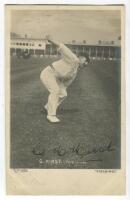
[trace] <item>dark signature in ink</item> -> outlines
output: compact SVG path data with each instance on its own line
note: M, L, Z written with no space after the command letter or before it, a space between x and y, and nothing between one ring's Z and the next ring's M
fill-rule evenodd
M112 145L112 141L111 140L107 143L101 144L94 146L93 146L90 148L89 149L87 144L78 143L77 145L74 145L67 148L64 147L60 144L57 146L53 148L48 150L49 149L45 149L41 144L39 144L33 147L32 152L34 155L43 156L50 151L54 153L54 154L59 156L60 157L61 157L71 154L79 156L81 158L85 157L86 156L95 154L99 153L115 151L115 149Z

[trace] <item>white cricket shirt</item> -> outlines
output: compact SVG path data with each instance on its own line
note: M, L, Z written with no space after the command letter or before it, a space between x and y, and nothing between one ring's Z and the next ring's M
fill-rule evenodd
M62 57L63 58L58 61L53 62L53 67L57 73L57 76L61 77L65 77L69 78L70 76L70 78L74 76L77 72L77 71L79 64L79 60L77 56L68 48L63 44L60 44L59 51L61 53Z

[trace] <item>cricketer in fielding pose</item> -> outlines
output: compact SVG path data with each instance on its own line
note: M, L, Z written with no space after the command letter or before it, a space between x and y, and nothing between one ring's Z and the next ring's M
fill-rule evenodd
M47 119L51 122L59 122L61 121L57 118L56 113L58 107L67 96L67 88L74 80L77 74L79 68L84 66L90 61L89 57L84 54L81 54L77 57L68 47L63 44L58 42L51 39L50 36L46 36L46 40L57 47L59 52L61 55L61 59L52 63L52 64L46 67L41 73L40 78L45 87L49 92L48 102L47 103L44 107L46 109L47 113Z

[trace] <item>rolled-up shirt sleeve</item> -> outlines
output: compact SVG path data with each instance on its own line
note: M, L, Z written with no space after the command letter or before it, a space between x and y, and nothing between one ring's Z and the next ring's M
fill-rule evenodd
M69 59L71 60L69 61L78 62L79 62L79 60L77 56L65 45L61 43L58 50L64 58Z

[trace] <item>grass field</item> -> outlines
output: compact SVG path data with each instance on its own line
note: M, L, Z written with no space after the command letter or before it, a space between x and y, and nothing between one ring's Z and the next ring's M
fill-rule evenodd
M47 100L48 93L44 88L40 81L40 73L44 67L50 63L53 59L41 58L19 59L13 56L11 59L11 167L16 168L85 168L90 169L109 168L120 168L120 61L97 61L80 71L77 77L68 90L68 97L61 106L58 111L58 115L62 122L58 124L52 124L47 121L45 112L41 112L42 106Z

